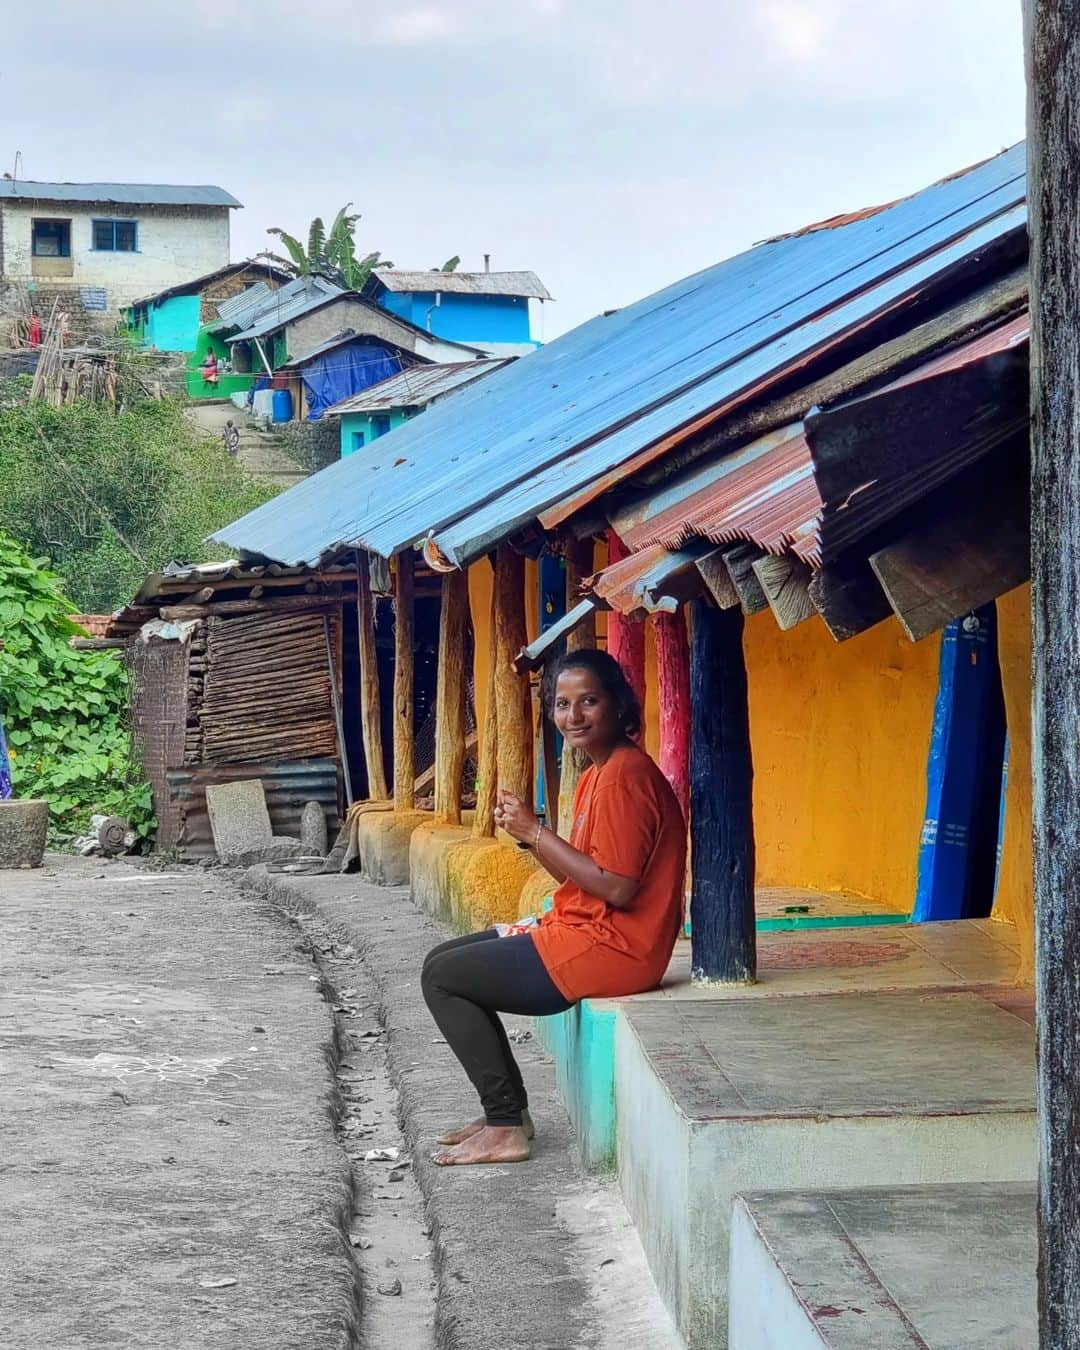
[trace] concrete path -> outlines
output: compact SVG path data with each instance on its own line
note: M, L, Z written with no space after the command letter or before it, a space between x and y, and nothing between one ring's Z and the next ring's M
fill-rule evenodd
M208 437L220 442L225 422L231 419L240 436L237 452L237 463L255 478L264 478L283 487L289 487L310 475L285 449L279 436L271 430L262 430L247 411L238 410L229 400L193 402L185 408L185 415Z
M357 952L351 979L375 981L390 1067L397 1084L402 1125L432 1229L440 1293L434 1333L441 1350L674 1350L679 1344L648 1273L641 1245L613 1184L586 1175L578 1163L570 1125L555 1091L553 1066L532 1033L530 1019L507 1018L512 1031L527 1038L516 1047L539 1131L533 1159L528 1164L486 1168L436 1168L429 1159L438 1130L476 1115L477 1105L462 1070L436 1031L420 994L419 973L424 953L449 933L411 903L406 890L371 886L352 876L269 876L254 868L244 883L278 899L304 923L324 922ZM338 982L351 976L347 961L333 977Z
M332 1350L359 1345L360 1279L346 1235L353 1216L353 1177L334 1130L333 1024L305 943L278 910L232 888L222 873L148 873L122 864L53 858L41 872L0 872L0 1222L5 1295L0 1300L0 1346L24 1348L175 1347L179 1350Z

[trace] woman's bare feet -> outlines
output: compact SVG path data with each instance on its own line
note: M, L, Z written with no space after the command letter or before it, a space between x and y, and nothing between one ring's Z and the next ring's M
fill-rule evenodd
M530 1158L530 1146L524 1128L520 1126L501 1127L484 1125L455 1147L442 1150L432 1155L433 1162L441 1166L511 1163L522 1162Z
M457 1129L446 1131L437 1138L436 1142L442 1145L456 1146L480 1132L485 1126L485 1119L480 1117ZM522 1117L522 1126L527 1140L532 1140L535 1136L535 1127L529 1112L525 1110Z

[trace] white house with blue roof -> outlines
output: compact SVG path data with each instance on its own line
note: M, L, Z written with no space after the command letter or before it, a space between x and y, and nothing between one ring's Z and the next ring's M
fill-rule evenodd
M219 186L201 185L39 182L0 178L0 285L15 283L46 298L60 291L78 293L85 308L114 315L136 300L227 266L230 252L230 213L242 204Z

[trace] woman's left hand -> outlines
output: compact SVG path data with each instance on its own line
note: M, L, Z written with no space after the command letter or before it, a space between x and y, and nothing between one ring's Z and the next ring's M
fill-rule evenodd
M495 823L517 841L533 845L540 822L537 816L518 798L511 792L502 789L498 791L494 815Z

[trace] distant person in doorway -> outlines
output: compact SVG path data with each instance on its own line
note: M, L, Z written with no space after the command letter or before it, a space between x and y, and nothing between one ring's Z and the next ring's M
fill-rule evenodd
M425 999L438 1026L478 1092L483 1116L440 1137L434 1160L442 1166L526 1161L534 1133L526 1090L499 1013L545 1016L561 1013L583 998L629 995L655 988L666 970L682 921L687 829L675 795L662 773L637 743L642 717L635 695L617 662L604 652L586 648L566 655L557 667L548 710L565 741L591 761L577 788L569 843L561 838L510 792L499 790L495 822L531 852L559 882L551 911L540 918L456 938L433 949L425 960L421 981Z
M201 373L204 383L211 387L217 387L219 380L219 365L218 360L213 350L208 350L201 365Z

